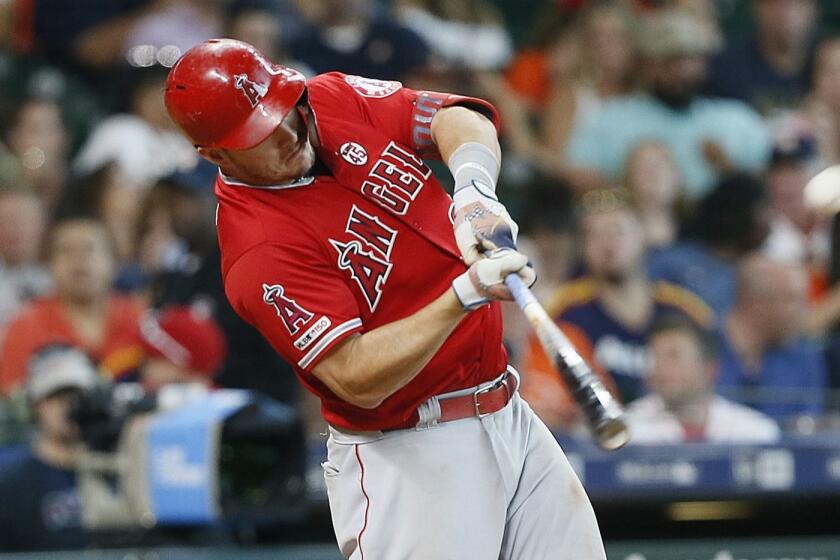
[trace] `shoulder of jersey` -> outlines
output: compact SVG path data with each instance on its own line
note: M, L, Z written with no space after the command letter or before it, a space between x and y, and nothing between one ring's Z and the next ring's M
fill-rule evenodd
M335 71L316 75L317 76L307 79L307 88L317 87L326 87L344 85L348 87L345 80L346 74Z
M572 307L590 302L596 297L596 287L593 280L585 277L564 284L556 290L545 309L551 317L556 318L567 310Z
M712 324L714 314L712 310L705 302L692 292L678 285L665 281L659 281L654 284L654 297L656 302L676 308L683 312L701 325L709 328Z

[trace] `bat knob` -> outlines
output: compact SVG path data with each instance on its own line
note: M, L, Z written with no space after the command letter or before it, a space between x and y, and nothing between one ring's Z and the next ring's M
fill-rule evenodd
M619 417L610 419L598 424L595 428L595 435L599 446L606 451L613 451L622 447L627 444L630 438L629 431L626 425L622 419Z

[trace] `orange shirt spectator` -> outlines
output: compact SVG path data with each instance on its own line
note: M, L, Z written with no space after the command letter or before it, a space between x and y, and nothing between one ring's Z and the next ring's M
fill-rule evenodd
M60 344L77 346L86 352L105 371L114 376L122 376L137 369L142 357L137 330L141 315L141 307L132 301L114 293L112 289L116 266L113 243L104 224L87 216L67 217L54 224L48 244L48 262L53 288L53 296L35 301L25 308L9 325L0 354L0 392L7 394L17 388L23 381L30 357L45 345Z
M569 430L581 420L580 410L562 379L554 364L542 348L536 336L531 336L522 364L522 381L521 394L537 414L550 428L558 430ZM594 358L593 346L584 332L573 324L560 322L559 326L572 343L578 352L590 366L611 393L617 398L620 398L611 378Z
M113 377L119 377L136 371L141 361L143 353L138 341L138 326L143 309L131 299L119 296L112 296L108 302L104 330L97 341L80 333L65 312L63 305L57 297L49 297L34 301L21 312L10 325L0 353L0 392L8 394L23 384L29 359L42 348L54 344L63 344L80 348L107 374Z
M546 52L540 49L526 49L519 52L506 71L506 78L510 88L535 108L543 108L547 103L550 96L552 84L552 78Z

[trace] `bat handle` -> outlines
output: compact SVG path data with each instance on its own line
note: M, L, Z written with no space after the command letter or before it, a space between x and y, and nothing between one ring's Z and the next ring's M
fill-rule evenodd
M510 273L505 278L505 283L512 295L519 308L523 310L529 305L538 303L532 292L525 285L520 277L515 273Z

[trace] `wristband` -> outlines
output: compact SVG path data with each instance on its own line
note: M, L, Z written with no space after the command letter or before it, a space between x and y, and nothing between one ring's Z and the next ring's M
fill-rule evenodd
M458 299L464 309L470 311L474 310L490 302L489 298L483 296L479 294L471 278L468 270L454 279L452 283L452 287L457 299Z
M448 166L455 180L455 192L471 184L475 181L487 185L494 192L499 173L500 164L495 154L484 144L477 142L466 142L457 148L451 155L448 161Z

